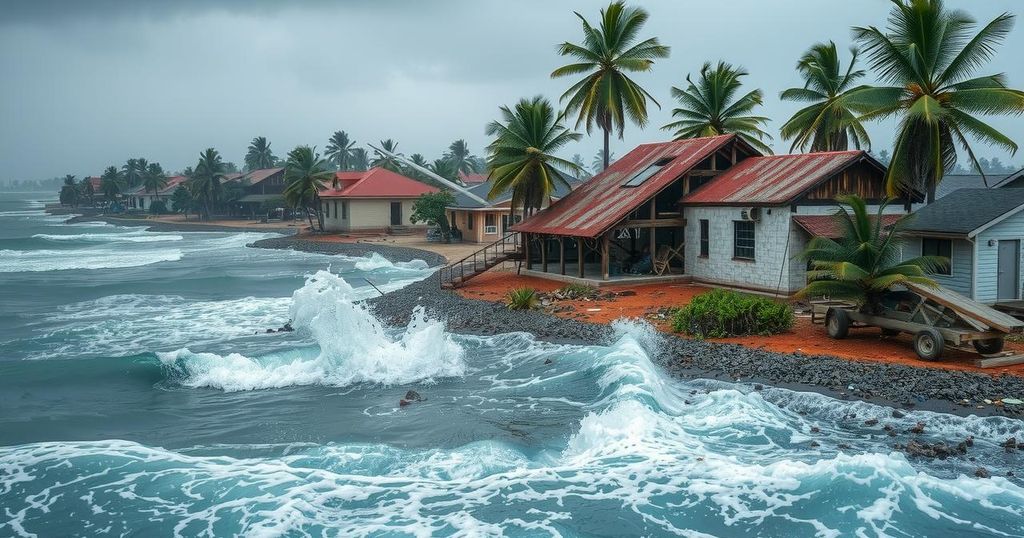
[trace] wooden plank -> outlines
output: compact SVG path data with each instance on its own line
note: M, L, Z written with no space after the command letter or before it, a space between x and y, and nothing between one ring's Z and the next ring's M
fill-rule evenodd
M907 288L916 293L954 310L962 317L968 317L1000 331L1008 333L1024 331L1024 322L990 307L972 300L944 287L933 288L910 283L905 283Z
M1016 355L1011 355L996 357L986 357L973 360L974 365L981 368L988 368L1015 365L1024 363L1024 354L1014 354Z
M614 228L616 230L626 228L651 228L674 227L684 227L686 223L686 218L672 218L670 219L636 220L628 220L621 223Z

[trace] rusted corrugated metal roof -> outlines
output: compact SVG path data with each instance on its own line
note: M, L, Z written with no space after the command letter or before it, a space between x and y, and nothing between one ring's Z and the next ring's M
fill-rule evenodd
M838 151L802 154L753 157L746 159L719 175L702 187L684 197L681 203L688 204L731 205L783 205L789 203L808 190L867 155L862 151Z
M842 238L842 230L834 215L798 215L793 217L793 221L813 236L834 239ZM882 218L883 227L887 228L893 225L906 215L901 214L884 214ZM875 217L873 215L870 220L875 221Z
M581 185L545 210L514 226L513 231L594 238L598 236L625 218L644 202L699 163L734 139L734 135L719 136L641 145L615 162L607 169ZM663 158L673 158L664 167L637 187L622 187L624 182Z

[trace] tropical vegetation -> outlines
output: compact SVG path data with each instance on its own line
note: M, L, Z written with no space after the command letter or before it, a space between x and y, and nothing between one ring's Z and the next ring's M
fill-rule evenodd
M673 138L677 140L730 134L734 134L764 154L771 154L772 150L765 141L772 141L772 136L762 129L769 121L768 117L752 115L755 109L763 105L763 93L759 88L741 94L742 80L748 73L743 69L724 62L713 65L708 61L702 67L695 82L688 74L686 89L672 87L671 93L681 106L672 110L672 117L677 119L661 128L674 131Z
M529 310L536 309L540 303L539 295L535 289L527 287L521 287L510 290L506 295L506 304L509 309L514 310Z
M981 169L970 138L1015 154L1018 145L1003 133L979 119L977 115L1019 115L1024 113L1024 92L1007 87L1005 75L1000 74L980 75L976 73L993 55L1014 25L1014 15L1002 13L979 29L974 19L961 10L947 10L941 0L894 0L887 27L884 31L874 26L854 27L855 38L864 51L877 75L887 86L869 87L854 93L850 104L863 112L861 120L896 118L900 124L886 178L890 196L898 196L911 189L927 192L929 202L934 200L937 185L947 171L957 164L957 145L962 149L975 169Z
M226 168L222 158L218 151L213 148L208 148L203 151L186 184L199 209L201 220L209 220L213 210L220 201L223 190L223 182L226 176Z
M244 158L244 162L246 170L255 170L271 168L275 166L278 160L271 148L271 144L266 137L260 136L253 138L248 147L247 152Z
M648 19L648 13L640 7L629 7L617 0L601 10L599 23L596 28L577 12L576 16L581 20L584 36L581 44L565 42L559 46L559 54L572 58L573 62L552 71L551 78L586 75L569 88L560 98L566 103L566 114L577 114L576 128L585 125L588 134L595 126L603 131L603 147L605 156L609 155L609 136L614 129L622 139L627 119L639 127L644 127L648 121L647 100L659 106L655 98L626 74L649 71L657 58L667 58L671 48L660 44L656 37L637 42L637 36ZM607 158L603 164L606 169L609 163Z
M804 80L804 86L783 91L780 96L783 101L809 103L794 114L781 128L781 135L784 140L792 140L791 151L842 151L852 147L870 149L870 139L857 114L848 104L849 96L863 87L854 85L866 74L864 70L856 69L859 51L851 47L851 60L843 70L835 42L814 44L801 58L797 64L797 71Z
M401 172L402 168L402 164L397 157L402 155L397 152L398 143L390 139L380 141L380 148L388 153L374 150L376 156L370 164L373 167L380 167L395 172Z
M798 293L806 297L826 296L831 298L849 300L872 307L886 291L899 284L912 283L933 287L937 285L928 275L948 266L949 259L933 256L923 256L902 260L903 241L899 233L906 223L905 218L890 226L885 226L883 218L887 204L881 204L874 215L870 214L865 200L853 194L837 197L838 208L834 217L841 232L839 239L817 237L811 240L801 257L809 263L808 285Z
M79 205L82 195L75 176L69 174L64 177L62 186L59 195L59 203L63 205L69 205L76 208Z
M580 139L582 135L570 131L559 122L561 118L555 111L550 102L540 96L530 99L522 99L513 109L506 106L499 108L503 119L491 122L486 129L487 135L496 137L489 146L487 163L492 184L488 197L494 198L508 191L512 192L512 208L522 208L524 218L547 202L558 184L568 186L567 175L576 175L582 171L572 162L557 156L556 152L569 143Z
M114 202L126 187L126 181L125 176L120 172L116 166L108 166L100 177L100 190L106 200L110 202Z
M307 146L298 146L288 154L285 169L285 180L287 185L284 191L285 200L290 206L305 211L311 227L324 231L324 220L319 193L329 185L335 185L335 174L329 167L328 162L317 153L313 147ZM314 217L317 221L314 227Z
M328 160L337 170L344 171L350 170L352 165L352 152L355 147L355 142L351 140L348 134L344 131L336 131L331 136L325 149L325 155Z
M155 195L166 187L168 183L168 178L160 164L154 162L147 165L142 177L141 183L146 192L150 192Z
M794 321L794 314L789 305L783 302L777 302L765 297L741 293L731 290L716 289L696 296L690 303L674 312L672 319L672 329L676 332L682 332L697 338L723 338L732 336L780 334L792 328Z
M413 204L413 210L409 221L414 224L423 223L438 227L445 242L451 242L451 228L446 209L455 203L455 199L451 192L444 190L433 193L426 193L419 196Z

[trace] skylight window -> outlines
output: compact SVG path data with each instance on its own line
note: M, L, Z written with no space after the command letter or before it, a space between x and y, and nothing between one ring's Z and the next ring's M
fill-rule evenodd
M672 161L674 157L667 157L658 160L653 164L642 170L623 183L621 187L637 187L641 185L661 170L661 169Z

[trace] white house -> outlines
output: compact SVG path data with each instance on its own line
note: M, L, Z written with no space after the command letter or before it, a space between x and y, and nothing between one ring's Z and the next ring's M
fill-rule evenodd
M916 212L914 217L904 229L907 243L904 257L915 257L923 254L943 256L950 259L950 266L942 273L933 277L942 285L979 302L991 304L1022 299L1021 269L1022 257L1021 241L1024 237L1024 188L982 189L958 189Z
M413 210L412 205L421 194L439 191L436 188L383 168L372 168L366 171L336 173L338 187L320 192L325 229L329 231L354 232L386 232L413 227L424 228L424 223L414 224L410 220Z

